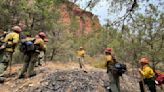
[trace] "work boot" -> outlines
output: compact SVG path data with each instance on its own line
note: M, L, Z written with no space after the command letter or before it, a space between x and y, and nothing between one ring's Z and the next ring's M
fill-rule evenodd
M4 83L5 78L4 77L0 77L0 83Z
M19 79L25 78L25 76L23 75L19 75L18 78Z
M36 63L35 66L36 67L42 66L42 64L40 63Z
M110 87L107 87L107 91L109 92L113 92L112 91Z
M27 73L26 78L30 78L31 77L36 76L36 72L32 72L34 73L28 74Z
M38 67L38 65L33 66L36 67Z
M40 63L37 65L42 66L42 64Z
M84 73L89 73L85 70L83 70Z
M107 91L112 92L112 90L110 89Z

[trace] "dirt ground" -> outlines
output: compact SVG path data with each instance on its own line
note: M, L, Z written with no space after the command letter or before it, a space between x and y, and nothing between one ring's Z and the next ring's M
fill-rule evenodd
M77 63L70 62L64 63L58 62L52 63L54 62L46 62L46 64L44 64L41 66L35 68L35 70L37 73L37 75L35 76L30 78L20 79L17 78L18 76L19 71L22 66L23 65L19 64L12 65L11 70L12 68L10 76L9 75L4 83L5 84L0 84L0 92L48 92L43 90L38 91L37 89L40 89L40 87L46 87L43 85L49 85L47 84L43 84L43 80L44 82L49 75L55 76L52 74L57 74L63 72L70 75L71 74L66 72L67 71L72 71L71 73L73 73L75 71L81 71ZM137 76L138 76L135 72L137 71L135 70L129 69L127 73L123 75L120 79L121 87L122 92L140 92L139 89L138 83L139 79ZM88 79L89 78L93 76L99 76L94 78L98 79L96 80L102 79L108 82L108 77L105 69L102 69L94 68L88 65L86 65L86 70L89 72L86 74L85 75ZM164 91L157 87L158 91L156 92L164 92ZM78 76L78 74L74 75L77 77L81 77L83 76L80 76L80 72ZM105 91L96 91L99 92L108 92L107 90ZM60 92L58 91L48 91L49 92ZM107 89L104 86L103 90ZM60 75L60 76L64 76L65 77L64 75ZM73 91L69 91L67 92L71 92ZM9 68L8 71L6 72L9 72ZM82 75L84 75L85 74L81 74ZM106 84L101 84L104 85ZM89 92L91 91L86 91ZM56 77L58 77L57 75ZM49 78L51 78L50 76ZM76 78L78 79L80 78ZM54 79L53 81L55 81ZM105 83L104 81L103 83ZM108 85L107 83L106 85ZM99 88L101 88L100 86ZM92 78L93 79L94 77Z

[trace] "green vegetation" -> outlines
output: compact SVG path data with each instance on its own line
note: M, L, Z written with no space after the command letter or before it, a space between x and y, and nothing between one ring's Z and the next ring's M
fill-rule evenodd
M87 61L93 65L97 67L103 67L102 63L103 61L102 55L105 48L108 47L112 47L118 61L127 62L131 62L129 63L135 64L140 56L145 55L149 56L153 62L154 67L158 62L163 63L164 49L163 47L164 43L164 13L160 11L156 6L150 5L147 10L146 14L137 13L133 16L133 20L129 22L124 22L122 28L115 26L117 25L112 25L108 23L101 28L96 30L92 30L91 32L87 34L80 32L82 34L78 34L77 30L79 30L79 26L77 23L76 16L70 13L71 15L71 25L65 25L59 22L60 16L60 12L58 8L56 8L66 0L30 0L30 4L28 0L0 0L0 30L10 31L11 26L19 24L22 21L26 26L24 30L28 31L34 36L40 31L45 31L49 39L49 42L47 46L48 50L47 51L47 56L49 60L70 61L76 61L76 51L81 45L86 49L88 56ZM14 62L18 62L18 58L14 58ZM19 51L17 51L15 56L19 56ZM81 30L84 31L86 30Z

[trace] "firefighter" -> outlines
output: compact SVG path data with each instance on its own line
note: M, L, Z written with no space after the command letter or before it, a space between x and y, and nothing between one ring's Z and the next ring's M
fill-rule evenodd
M109 78L110 82L110 86L109 91L112 92L120 92L120 87L119 76L117 72L113 69L114 67L113 66L116 62L116 60L112 54L112 48L106 48L105 51L105 55L106 63L107 71Z
M145 83L148 87L150 91L151 92L156 92L155 81L155 77L154 79L155 74L153 70L149 65L149 58L147 57L141 57L139 61L140 66L141 64L141 69L140 67L139 72L141 76L143 79L144 80L139 82L141 92L144 92L144 85Z
M84 68L83 69L85 68L84 63L85 51L83 47L80 47L78 51L77 52L77 56L80 68L80 69Z
M3 45L4 41L3 41L7 33L8 32L3 31L5 32L1 31L0 32L0 47ZM0 60L4 59L3 58L3 56L4 52L3 54L4 50L5 49L0 49Z
M38 58L39 53L41 50L45 50L44 39L46 36L47 35L43 32L41 32L38 34L38 38L35 38L34 43L33 41L34 50L32 47L31 50L27 51L25 51L24 60L24 64L18 78L22 78L27 77L25 78L31 77L36 75L36 72L34 70L34 66ZM28 42L29 45L31 42Z
M3 58L0 62L0 82L4 82L5 78L4 74L4 70L5 72L9 64L11 64L13 52L14 52L15 48L19 41L19 35L22 30L21 29L19 26L15 26L13 27L12 28L12 32L8 33L5 37L3 41L4 42L2 46L0 47L1 51L3 49L4 50L3 57Z
M42 66L42 63L47 61L45 61L46 56L45 58L46 50L46 48L45 50L41 50L39 56L38 57L38 61L36 63L36 68L38 66ZM45 46L43 47L46 47L46 45L48 41L48 39L46 38L44 39L45 45L44 43Z

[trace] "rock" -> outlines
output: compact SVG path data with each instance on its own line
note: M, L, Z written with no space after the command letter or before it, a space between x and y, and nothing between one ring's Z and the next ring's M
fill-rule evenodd
M29 88L30 87L34 86L34 84L29 84Z
M49 67L40 67L36 69L37 73L37 76L25 79L19 79L11 77L8 82L7 80L3 85L0 85L2 90L3 89L10 90L6 92L109 92L110 85L108 76L105 70L103 69L92 68L87 70L87 73L83 72L83 70L77 69L68 68L68 70L64 69L60 69L56 68L55 69L53 65ZM139 89L138 81L139 81L138 75L132 71L128 71L128 72L121 77L120 76L121 92L140 92ZM2 91L5 92L7 91ZM162 91L157 91L160 92Z
M99 90L101 90L101 91L104 90L103 92L108 92L106 91L105 91L107 86L109 86L109 85L106 81L101 78L103 74L104 76L105 74L105 73L90 71L92 72L85 73L79 70L72 70L66 71L68 70L65 70L61 71L56 71L53 73L49 75L41 82L41 86L38 87L33 90L33 92L38 92L38 88L39 90L39 92L41 91L42 92L100 92Z

